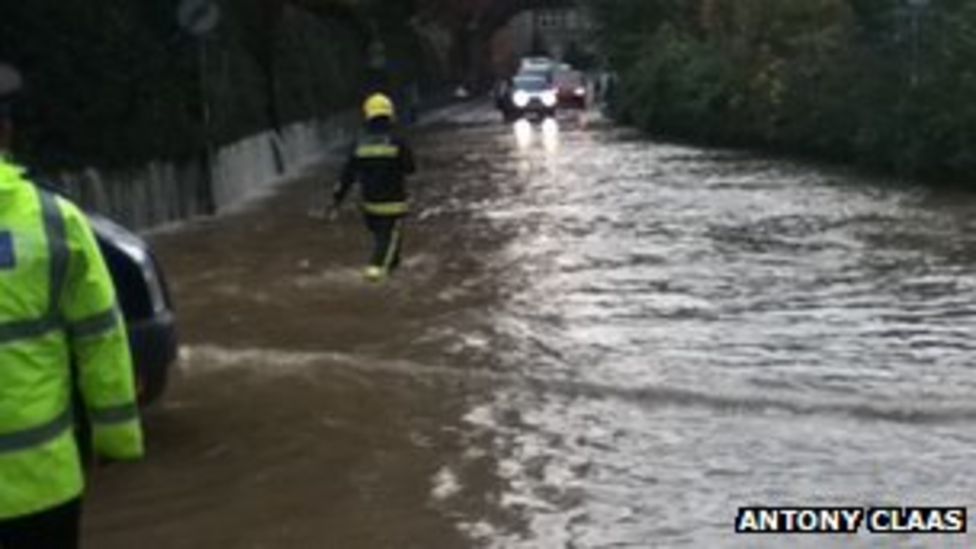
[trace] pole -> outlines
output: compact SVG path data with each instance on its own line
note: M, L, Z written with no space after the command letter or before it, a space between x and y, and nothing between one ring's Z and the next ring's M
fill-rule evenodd
M212 131L212 110L210 102L211 86L208 71L208 38L204 36L198 40L199 68L200 74L201 114L204 144L204 180L202 192L202 199L205 212L210 215L215 214L217 210L214 188L214 177L215 155Z
M912 89L918 85L919 79L919 72L921 29L921 17L923 13L929 5L930 0L907 0L911 15L912 50L911 85Z
M913 88L917 87L918 81L919 46L919 36L920 32L919 25L919 9L915 8L912 12L912 60L911 83L911 87Z
M217 209L214 186L214 173L215 157L210 99L211 93L208 71L208 37L220 22L220 6L211 0L181 0L177 8L177 22L182 30L195 38L198 58L197 62L199 71L198 80L200 108L199 116L203 140L202 146L203 182L198 191L203 213L213 215Z

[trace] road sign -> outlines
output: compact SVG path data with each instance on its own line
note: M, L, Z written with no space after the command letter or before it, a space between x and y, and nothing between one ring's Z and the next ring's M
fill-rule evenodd
M367 55L370 68L377 69L381 69L385 67L387 62L387 53L385 44L378 40L373 40L369 45Z
M218 25L220 18L220 10L218 5L212 0L182 0L179 6L177 14L177 19L180 26L187 32L196 36L202 36L211 32Z

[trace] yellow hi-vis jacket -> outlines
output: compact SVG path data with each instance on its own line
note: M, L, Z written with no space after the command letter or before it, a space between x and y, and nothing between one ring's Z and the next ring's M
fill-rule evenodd
M92 425L94 451L110 459L136 459L143 455L143 441L135 399L132 363L124 323L117 306L113 284L86 218L72 203L36 188L24 178L23 170L0 158L0 520L14 518L50 509L82 495L83 474L73 431L72 383L77 382ZM76 368L77 380L72 376L72 360Z

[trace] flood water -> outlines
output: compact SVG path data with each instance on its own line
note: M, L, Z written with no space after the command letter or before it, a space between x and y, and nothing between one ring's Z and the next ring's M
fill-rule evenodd
M412 136L420 163L402 270L385 286L368 285L359 274L367 253L366 233L352 206L334 226L319 218L324 186L336 176L332 166L243 211L154 237L176 300L184 347L182 363L164 403L146 415L150 454L145 463L104 468L94 478L85 520L89 548L408 548L881 547L967 547L973 537L737 537L733 533L736 508L746 505L968 505L976 492L976 341L976 195L857 176L845 170L731 151L658 143L598 120L515 130L485 106L449 113Z

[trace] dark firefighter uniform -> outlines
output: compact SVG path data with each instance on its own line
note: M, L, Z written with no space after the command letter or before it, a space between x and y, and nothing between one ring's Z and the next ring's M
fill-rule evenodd
M364 113L366 120L365 130L358 140L341 174L339 185L334 194L335 208L339 207L352 185L358 182L361 188L361 206L367 227L372 235L374 244L369 263L364 272L367 279L374 281L383 280L399 263L402 240L402 222L408 211L406 177L416 171L412 151L403 139L393 135L394 107L389 98L381 94L374 94L364 103Z
M73 429L73 388L80 388L80 397L92 425L92 441L95 451L106 458L124 460L142 457L143 448L128 341L112 282L85 215L70 202L35 187L25 176L25 171L6 158L5 152L11 133L7 99L20 84L16 71L0 63L0 546L4 549L68 549L78 546L80 503L84 483L82 465Z

